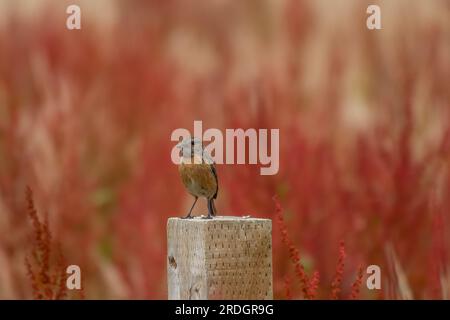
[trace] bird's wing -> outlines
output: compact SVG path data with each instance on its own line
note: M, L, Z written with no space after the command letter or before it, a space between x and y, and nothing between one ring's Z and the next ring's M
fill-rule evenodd
M203 151L203 161L208 164L215 178L216 184L216 189L215 193L213 197L215 199L217 198L218 190L218 180L217 173L214 162L210 155L204 150Z
M211 165L210 163L210 167L213 174L215 178L216 184L216 189L215 193L213 197L215 199L217 198L218 190L218 179L216 170L215 165L213 162Z

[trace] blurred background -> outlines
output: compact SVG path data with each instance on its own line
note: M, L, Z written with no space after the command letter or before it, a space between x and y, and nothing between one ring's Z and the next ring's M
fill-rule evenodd
M0 0L0 299L51 297L49 286L57 286L56 280L46 280L44 275L58 274L67 263L81 266L83 293L67 292L65 298L108 299L166 299L166 218L185 215L193 200L182 186L176 166L170 161L170 133L177 128L193 129L193 120L203 120L203 128L280 128L280 172L273 176L261 176L256 165L218 165L220 189L216 204L220 215L249 215L274 219L273 238L274 298L304 299L293 253L298 250L306 275L319 281L315 298L348 298L362 280L360 299L450 298L449 228L450 224L450 0L392 0L388 1L330 0L207 0L115 0L77 1L45 0ZM366 266L378 264L382 272L382 290L365 289ZM81 30L66 30L66 7L72 3L81 6ZM366 26L368 4L381 6L382 30L369 31ZM37 217L27 201L26 185L32 189ZM332 293L337 274L342 286L338 296ZM204 202L195 209L196 214L206 213ZM358 276L358 267L362 266L365 274Z

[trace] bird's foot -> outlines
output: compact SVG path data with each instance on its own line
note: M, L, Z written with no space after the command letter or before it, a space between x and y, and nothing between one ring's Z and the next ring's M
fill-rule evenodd
M181 217L181 219L193 219L194 217L189 214L190 215L184 216L186 217Z

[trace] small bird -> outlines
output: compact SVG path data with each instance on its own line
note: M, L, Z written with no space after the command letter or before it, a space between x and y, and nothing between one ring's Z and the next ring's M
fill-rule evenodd
M199 197L205 197L207 201L208 213L207 219L210 219L216 215L216 209L214 203L218 193L218 180L215 165L212 159L203 148L201 139L196 138L185 138L176 146L182 150L182 157L178 168L183 183L190 194L194 196L195 200L188 214L183 219L188 219L192 218L191 213Z

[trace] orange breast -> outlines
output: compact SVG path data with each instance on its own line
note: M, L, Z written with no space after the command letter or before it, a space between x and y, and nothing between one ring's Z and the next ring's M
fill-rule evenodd
M216 191L217 187L217 183L215 177L209 164L203 163L186 163L182 162L179 166L179 172L183 183L187 189L189 193L193 195L193 196L211 198L213 197Z

